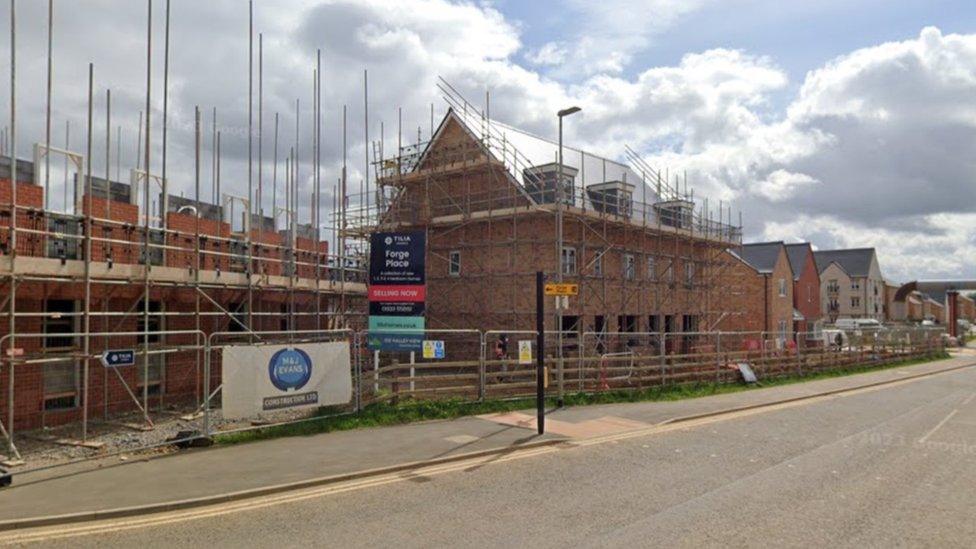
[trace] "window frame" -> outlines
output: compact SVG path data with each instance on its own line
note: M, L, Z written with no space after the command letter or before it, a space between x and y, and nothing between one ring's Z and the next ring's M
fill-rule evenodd
M452 250L448 252L448 276L458 277L461 276L461 254L460 250Z

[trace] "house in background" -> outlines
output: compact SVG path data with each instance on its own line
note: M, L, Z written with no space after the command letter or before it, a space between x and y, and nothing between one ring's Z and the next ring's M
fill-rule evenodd
M886 286L874 248L815 251L814 256L821 278L821 298L824 311L828 320L833 322L840 318L872 318L884 321L884 309L886 297Z
M820 297L821 287L819 271L816 264L812 247L809 243L796 243L784 245L793 274L793 297L794 317L793 328L796 333L802 333L814 331L817 324L823 316Z
M746 311L748 323L745 329L777 333L784 343L792 339L794 318L793 294L794 284L794 277L784 242L744 244L741 249L729 252L741 261L741 268L749 273L746 284L749 306Z

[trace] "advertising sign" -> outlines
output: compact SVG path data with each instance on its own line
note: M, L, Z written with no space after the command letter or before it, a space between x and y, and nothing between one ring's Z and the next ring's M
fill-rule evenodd
M300 407L311 407L348 403L352 394L349 343L344 342L303 344L298 346L277 345L261 346L238 345L226 347L222 353L222 414L227 419L252 417L264 412Z
M131 366L135 364L136 358L135 350L129 349L124 350L105 350L100 357L100 361L104 367L108 368L113 367Z
M375 233L371 235L370 250L370 285L386 285L390 286L419 285L425 285L425 240L426 236L424 231L411 231L409 232L391 232Z
M368 294L369 304L368 336L367 341L369 350L406 351L417 351L423 349L423 334L405 334L396 332L404 330L423 330L425 326L425 302L426 298L425 267L426 235L424 231L384 232L371 234L369 282Z
M421 302L384 302L374 301L369 303L369 315L374 316L424 316L425 312L425 303Z
M379 332L392 331L415 330L422 331L425 327L425 317L395 316L370 316L368 320L368 330Z

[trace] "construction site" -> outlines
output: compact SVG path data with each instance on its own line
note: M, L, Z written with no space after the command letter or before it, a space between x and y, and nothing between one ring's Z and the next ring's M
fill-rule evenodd
M695 196L687 175L651 165L632 149L597 155L563 143L563 128L579 108L558 111L558 138L543 138L491 118L490 95L477 107L443 78L435 84L446 105L438 124L431 104L429 132L405 143L401 126L391 147L380 123L380 139L371 141L367 73L362 73L366 160L357 192L347 179L347 105L341 107L339 173L327 174L322 160L322 52L312 65L311 101L294 103L293 136L280 138L275 112L273 141L263 103L262 38L248 28L247 179L230 181L221 175L221 127L214 107L208 125L199 106L193 110L192 181L171 182L168 152L169 5L166 1L162 98L156 97L151 63L147 63L145 109L140 113L134 166L122 167L121 127L113 126L111 88L96 100L93 64L88 65L86 135L82 145L71 145L66 125L63 147L52 137L50 44L44 140L21 145L17 142L16 62L11 63L10 121L0 140L0 295L4 325L0 338L0 427L9 463L19 463L15 432L32 442L103 451L92 429L150 431L169 418L174 434L203 439L214 433L212 410L224 404L225 352L230 346L342 342L348 355L341 366L352 379L348 398L337 409L357 412L370 403L412 398L488 398L527 395L536 384L537 372L514 355L537 332L536 276L579 287L572 297L546 301L543 332L550 334L543 349L525 348L546 360L558 394L702 381L734 381L729 365L745 359L769 375L808 371L936 352L939 343L924 333L895 332L831 346L812 342L819 336L758 331L749 315L759 293L736 253L742 247L743 221L729 204ZM367 318L373 314L369 299L370 241L376 234L422 233L425 293L415 349L373 347ZM246 428L307 418L301 413L265 414L219 428ZM104 144L104 158L93 158L95 139ZM152 52L152 2L146 56ZM439 354L427 355L427 341L438 344Z

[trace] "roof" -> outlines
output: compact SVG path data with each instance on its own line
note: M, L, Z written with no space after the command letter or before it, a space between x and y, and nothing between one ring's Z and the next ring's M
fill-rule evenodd
M848 249L834 250L814 251L814 258L819 272L821 273L832 263L837 263L850 277L867 277L870 271L871 265L875 255L875 248L859 248L857 249Z
M917 292L928 296L938 302L946 303L946 293L951 290L961 291L970 290L976 290L976 280L970 280L960 279L958 280L922 280L912 281L902 285L895 294L894 301L902 301L913 292Z
M776 242L752 243L743 245L737 255L744 261L760 273L771 273L774 269L780 253L784 246L782 241Z
M802 243L785 244L788 259L794 274L794 279L798 280L802 273L806 257L808 253L812 253L812 247L808 242Z

